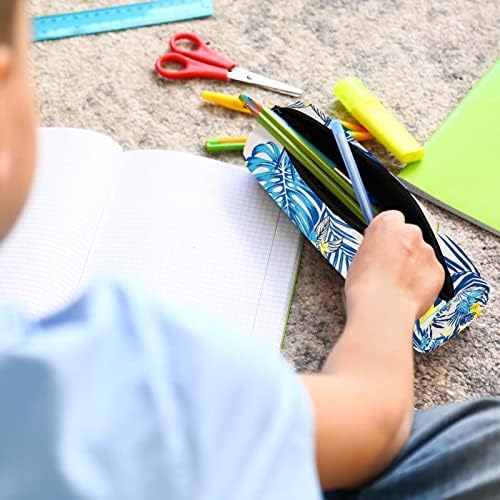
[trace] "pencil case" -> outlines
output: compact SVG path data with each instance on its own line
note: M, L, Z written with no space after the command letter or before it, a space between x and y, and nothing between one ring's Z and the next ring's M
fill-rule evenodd
M444 285L433 305L415 324L413 334L413 348L420 352L431 352L455 336L479 316L488 301L489 287L465 252L450 238L416 199L392 173L373 155L352 138L347 137L365 187L381 210L399 210L404 214L406 221L419 226L426 242L431 245L445 272ZM346 277L350 264L361 242L366 224L360 221L339 199L334 196L295 158L286 151L280 143L259 126L249 137L244 152L247 167L266 191L303 234L342 277ZM299 102L287 107L273 107L275 112L334 163L347 176L334 136L328 126L332 119L313 105Z

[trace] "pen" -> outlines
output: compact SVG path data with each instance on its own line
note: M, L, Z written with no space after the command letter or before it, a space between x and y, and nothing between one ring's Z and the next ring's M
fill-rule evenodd
M344 133L343 128L339 120L332 120L330 126L349 175L354 191L367 225L371 222L374 216L371 205L357 166Z

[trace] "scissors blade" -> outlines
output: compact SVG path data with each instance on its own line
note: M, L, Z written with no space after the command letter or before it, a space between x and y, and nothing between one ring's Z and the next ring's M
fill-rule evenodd
M258 86L274 91L294 97L298 97L302 94L302 90L298 88L284 83L244 69L239 67L234 67L228 74L228 78L233 80Z

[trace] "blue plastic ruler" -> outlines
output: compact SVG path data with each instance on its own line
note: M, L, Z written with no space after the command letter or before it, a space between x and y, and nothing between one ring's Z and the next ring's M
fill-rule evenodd
M93 34L160 24L177 21L210 16L213 14L213 0L164 0L162 1L153 1L129 4L78 12L74 12L38 17L34 19L34 41L52 40L69 37Z

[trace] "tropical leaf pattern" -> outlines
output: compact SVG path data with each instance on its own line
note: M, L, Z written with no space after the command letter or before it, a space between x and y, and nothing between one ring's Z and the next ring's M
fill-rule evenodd
M432 351L456 335L476 319L482 312L488 301L489 293L489 286L476 270L472 262L466 257L461 248L456 245L447 235L439 234L440 243L446 241L445 245L441 245L447 266L450 272L455 292L453 299L447 302L437 299L430 312L416 322L413 339L413 347L420 352L428 352ZM460 255L460 260L456 259L456 255ZM447 251L451 246L454 251Z
M302 233L344 277L361 241L361 236L327 207L308 186L299 175L285 150L276 143L270 141L256 144L249 156L245 158L249 169L261 185L283 211L293 222Z
M258 144L254 149L251 156L247 160L247 166L262 186L284 212L297 226L300 231L307 237L319 219L321 206L314 198L306 195L309 188L299 176L285 151L272 142Z
M340 274L345 278L351 262L362 240L362 236L342 219L330 210L300 177L283 146L260 129L250 136L244 153L247 167L266 191L303 234ZM455 295L450 301L444 301L438 298L430 310L414 324L413 347L420 352L428 352L432 351L456 335L478 317L487 304L489 293L489 287L474 265L460 247L439 229L437 237L454 285ZM328 126L332 119L314 106L299 101L291 105Z

